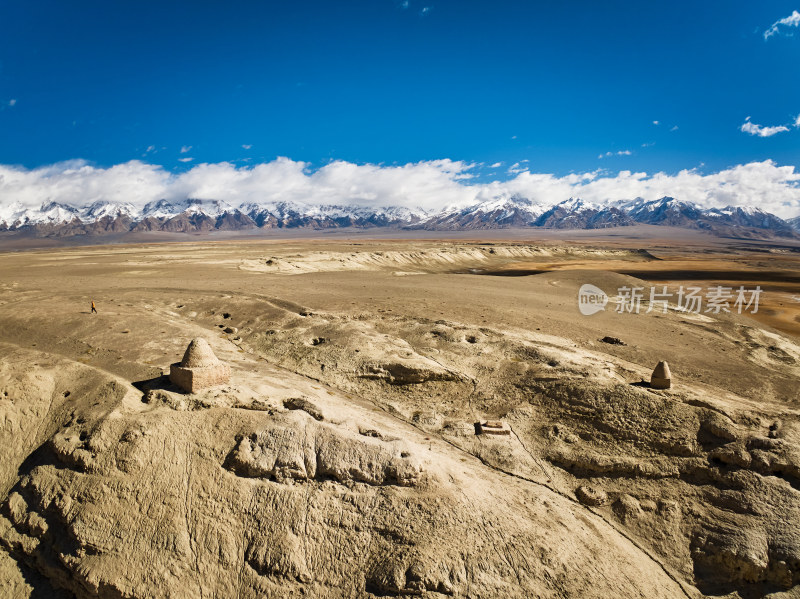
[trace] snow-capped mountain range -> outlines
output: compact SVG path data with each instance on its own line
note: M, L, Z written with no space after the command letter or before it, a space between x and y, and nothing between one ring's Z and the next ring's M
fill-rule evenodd
M785 221L772 214L750 207L702 208L696 204L667 197L650 201L641 199L600 205L573 198L546 207L521 196L492 198L469 206L449 207L436 211L400 207L370 208L357 206L317 205L285 202L251 203L235 206L222 200L187 199L179 201L157 200L139 208L127 203L95 202L82 208L52 201L34 209L15 204L0 207L0 231L29 231L39 235L77 235L147 231L188 232L261 228L306 228L321 229L351 227L390 227L410 229L445 230L492 229L514 227L530 227L558 229L595 229L640 224L672 226L705 230L719 234L754 237L761 236L795 237L800 233L800 217Z

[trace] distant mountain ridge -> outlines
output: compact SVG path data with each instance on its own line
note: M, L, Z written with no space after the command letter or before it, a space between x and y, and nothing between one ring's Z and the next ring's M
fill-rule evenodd
M640 224L668 226L705 230L716 234L749 237L800 237L800 217L787 221L757 208L746 207L702 208L696 204L668 197L647 201L640 198L605 205L593 204L577 198L570 198L552 206L543 206L521 196L495 198L464 207L448 207L438 211L397 207L370 208L361 206L315 205L292 202L246 203L236 207L222 200L187 199L178 201L159 200L147 203L141 210L130 204L96 201L83 208L51 201L34 210L17 203L0 208L0 231L26 231L41 236L97 235L132 231L203 232L218 230L297 228L315 229L392 227L406 229L441 230L474 230L522 227L557 229L599 229Z

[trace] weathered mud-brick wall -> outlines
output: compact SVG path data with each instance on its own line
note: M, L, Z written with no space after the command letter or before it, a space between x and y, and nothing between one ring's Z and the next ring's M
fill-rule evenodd
M221 363L216 366L196 368L184 368L177 364L170 365L170 379L174 384L191 393L196 392L204 388L224 384L228 382L230 378L230 366Z

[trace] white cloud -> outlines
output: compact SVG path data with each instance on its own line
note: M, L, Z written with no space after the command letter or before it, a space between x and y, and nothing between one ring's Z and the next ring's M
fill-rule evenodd
M628 156L633 153L629 150L622 150L616 152L608 151L604 153L598 154L598 159L615 156Z
M500 162L496 162L491 165L490 168L498 168L502 166L502 163ZM799 118L800 120L800 117Z
M410 0L402 0L404 1L400 2L400 7L403 9L408 9L410 4L409 1Z
M253 147L252 144L242 144L242 146L241 147L246 150L248 150L252 148Z
M798 115L795 120L794 125L794 127L799 128L800 128L800 115Z
M779 166L770 160L739 165L716 173L703 174L694 169L681 171L675 174L621 171L616 174L598 171L559 176L520 170L510 180L476 183L468 177L477 165L447 159L390 166L335 161L315 170L308 163L279 158L267 163L238 167L230 163L198 164L183 172L172 173L159 166L133 161L107 168L93 167L82 161L72 161L30 170L14 166L0 165L0 208L18 202L30 208L52 200L79 206L100 200L130 203L141 208L146 202L160 199L175 200L188 198L221 199L237 206L247 202L266 203L282 201L316 204L419 207L433 210L467 205L501 196L520 195L546 207L573 196L601 204L640 197L649 200L670 196L697 203L705 207L732 205L756 206L786 218L800 215L800 173L792 166Z
M17 101L17 99L10 99L8 103L9 108L10 107L14 107L16 105Z
M676 125L674 126L669 130L672 132L676 131L680 128Z
M796 27L800 26L800 12L794 10L791 15L775 22L764 32L764 39L767 40L772 36L782 31L781 26L790 27Z
M790 131L788 127L782 125L776 126L762 126L751 122L751 117L747 116L740 128L741 131L749 134L761 137L770 137L778 133Z
M550 205L569 197L578 197L600 204L639 197L649 200L670 196L697 203L705 207L720 207L728 205L756 206L786 218L800 215L800 173L792 166L776 166L774 162L768 160L733 167L717 173L704 175L695 170L684 170L674 174L621 171L616 175L600 176L596 173L575 174L559 178L548 174L522 173L511 181L486 185L484 193L490 189L520 194L544 205Z
M178 158L179 161L185 163L191 162L194 159L191 157L181 157L183 158Z
M427 7L423 7L420 12L420 16L425 16L431 12L432 7L426 6Z
M8 205L15 201L27 207L34 207L53 200L78 206L100 200L131 203L135 205L141 205L157 197L168 187L171 175L160 166L133 161L103 169L90 166L82 161L68 161L31 170L0 165L0 205Z
M192 148L192 146L182 146L180 149L180 153L188 153Z
M655 124L657 127L660 123L661 122L657 120L653 120L652 122L654 126Z
M151 152L155 151L155 147L154 145L150 145L146 148L146 152Z
M517 135L513 135L511 138L512 140L516 140L517 139Z
M647 142L640 145L643 148L651 147L655 145L655 142Z

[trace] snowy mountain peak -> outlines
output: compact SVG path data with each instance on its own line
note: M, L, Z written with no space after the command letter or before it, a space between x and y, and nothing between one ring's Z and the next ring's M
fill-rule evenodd
M101 201L97 201L84 209L81 213L81 220L92 222L107 217L113 218L124 217L133 218L138 215L138 211L132 204L126 203L117 203Z
M543 211L542 207L536 204L529 199L518 195L509 196L501 195L460 208L460 212L464 214L481 212L486 214L498 211L513 211L518 210L533 214L539 214ZM451 212L458 209L452 206L444 209L442 212Z
M598 207L579 198L570 198L563 201L556 205L558 207L570 212L575 212L585 210L596 210Z
M171 218L183 213L194 215L203 215L214 218L218 217L226 213L232 213L237 210L226 202L219 200L188 199L172 202L165 199L147 203L143 208L141 213L143 217L159 218Z
M142 211L142 217L165 218L173 216L179 213L180 211L176 206L164 199L161 199L156 201L150 202L145 205Z
M692 202L680 200L667 196L654 200L645 200L642 198L637 198L629 202L623 202L616 205L630 212L637 213L652 212L670 210L700 210L700 206Z
M711 208L706 212L711 212L730 215L733 214L741 214L749 216L768 214L759 208L747 206L735 206L729 205L723 208Z
M68 205L54 201L43 203L38 210L29 209L24 211L20 216L24 222L40 224L47 223L61 223L70 222L79 217L79 213L78 209Z
M148 203L140 210L127 203L99 201L80 208L53 201L46 202L37 208L28 208L17 202L0 207L0 230L38 228L39 233L52 234L63 224L60 234L93 234L97 233L158 230L175 232L204 231L215 229L234 230L248 228L290 228L393 227L443 230L494 229L512 227L535 227L562 229L594 229L642 224L689 228L735 235L768 235L795 236L799 218L790 224L758 208L737 206L704 209L696 204L666 196L655 200L635 199L631 201L594 204L578 198L571 198L546 206L520 195L502 194L466 205L452 205L437 211L398 206L314 204L290 201L250 202L236 207L224 201L191 198L179 200L162 199Z
M27 210L20 202L17 201L5 206L0 205L0 224L4 224L7 226L11 226L14 222L18 221L20 216Z
M236 210L231 205L226 202L218 200L189 199L185 201L185 208L181 211L191 214L202 214L207 216L216 218L226 213L232 213Z

